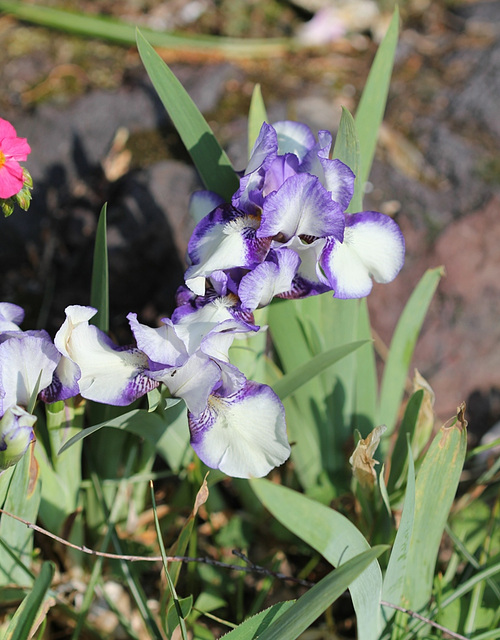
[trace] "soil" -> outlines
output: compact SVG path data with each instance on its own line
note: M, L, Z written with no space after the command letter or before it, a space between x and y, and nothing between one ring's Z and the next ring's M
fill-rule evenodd
M42 326L53 332L60 326L67 304L88 304L93 241L99 210L107 201L112 329L121 341L127 339L125 315L134 310L148 323L172 311L174 291L182 281L186 244L193 226L187 214L188 195L201 184L149 82L135 49L72 36L28 25L0 15L1 112L33 146L27 165L35 182L32 208L2 221L0 299L16 302L27 309L26 327ZM471 431L477 439L500 418L500 226L500 163L498 153L500 138L500 3L487 2L415 2L418 8L405 13L385 122L364 206L394 215L406 235L407 257L404 269L392 285L376 286L369 300L375 330L387 344L404 304L426 268L443 264L447 273L435 295L413 361L435 390L437 414L442 421L450 417L462 400L468 400ZM367 33L356 33L319 48L299 49L273 58L232 60L166 51L165 56L210 123L237 169L244 168L246 153L246 115L254 82L261 82L271 121L289 117L307 122L314 130L337 128L341 104L354 111L377 45ZM152 25L171 2L81 2L94 13L100 10L148 25ZM284 3L278 20L248 16L238 36L288 36L305 14ZM235 25L222 10L199 21L199 29L234 36Z

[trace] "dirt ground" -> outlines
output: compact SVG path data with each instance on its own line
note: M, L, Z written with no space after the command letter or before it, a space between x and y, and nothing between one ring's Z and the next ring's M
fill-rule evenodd
M27 308L29 326L44 326L53 332L61 323L65 305L88 302L93 235L101 205L108 201L113 332L126 339L125 314L134 309L147 323L172 310L174 292L182 280L185 248L192 226L187 214L189 194L200 182L150 85L134 47L124 47L76 37L19 22L0 13L0 65L3 90L0 97L0 111L30 142L33 151L27 164L35 181L34 200L29 213L19 212L3 222L0 244L1 299L17 302ZM417 347L414 363L435 389L437 414L444 421L462 400L468 400L471 429L477 438L500 419L500 163L498 152L500 137L500 2L411 2L403 13L402 29L387 112L364 206L395 215L408 243L405 269L392 285L376 286L369 300L376 332L387 344L406 300L426 268L443 264L446 270ZM246 114L254 82L261 82L271 121L289 117L307 122L313 129L336 129L342 104L354 111L377 45L366 29L318 48L300 48L272 57L234 60L165 51L168 62L203 111L238 170L245 166ZM198 28L216 34L261 37L289 36L308 15L289 3L271 3L274 14L231 11L223 2L200 18ZM147 25L168 25L178 3L98 1L81 6ZM190 30L196 27L173 23L173 27ZM64 6L64 2L38 3Z

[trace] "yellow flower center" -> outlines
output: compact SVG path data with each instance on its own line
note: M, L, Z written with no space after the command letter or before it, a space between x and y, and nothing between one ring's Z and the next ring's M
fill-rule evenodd
M5 165L6 159L4 154L0 149L0 169Z

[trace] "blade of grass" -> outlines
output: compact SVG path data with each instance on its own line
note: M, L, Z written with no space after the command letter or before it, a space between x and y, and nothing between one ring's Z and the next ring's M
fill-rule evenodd
M184 618L185 617L180 604L173 581L168 570L168 563L166 557L166 551L164 546L163 539L157 514L157 511L153 485L152 481L150 481L150 489L152 505L154 516L155 528L158 542L160 549L164 571L172 598L174 603L178 621L181 631L182 639L187 640L187 631ZM173 629L170 630L172 633Z
M323 371L365 344L368 341L357 341L338 347L333 348L319 354L289 373L285 375L272 385L275 392L283 400Z
M360 145L360 168L357 177L362 196L364 185L369 178L377 141L379 128L382 121L386 105L398 37L399 25L399 11L396 5L387 33L379 47L373 63L358 106L355 117L355 123ZM348 212L355 211L350 206Z
M388 546L376 546L352 558L321 580L309 591L300 598L265 631L257 637L261 640L294 640L314 622L336 599L342 595L383 552L387 550ZM362 635L358 631L358 637L362 639Z
M38 618L50 589L55 570L55 565L51 562L43 562L38 576L34 583L31 591L26 597L16 611L6 631L5 640L27 640L32 637L41 621L36 624Z
M434 439L420 467L416 481L415 498L415 519L406 561L407 567L405 594L405 606L418 611L431 600L435 566L444 529L456 492L465 457L467 438L466 429L460 412L457 420L449 427L443 426Z
M141 33L137 30L137 45L141 59L152 82L162 102L190 155L206 188L219 194L228 201L239 186L239 180L226 154L221 148L208 124L203 116L179 81Z
M249 110L248 121L248 157L249 157L260 131L261 127L264 122L268 122L268 119L265 105L263 99L260 84L256 84L253 91Z
M93 16L73 11L69 11L17 1L0 0L0 10L28 22L70 33L131 46L135 45L135 27L128 23L104 16ZM281 38L267 39L262 38L248 39L192 34L168 33L146 28L141 29L152 45L177 52L183 51L204 53L223 56L232 59L236 57L265 58L276 55L281 55L291 48L300 44L290 39Z
M391 434L394 428L404 391L408 371L418 336L430 303L441 278L444 274L443 266L427 270L410 297L399 319L391 342L388 359L385 365L382 382L377 423L387 425L387 437ZM382 442L382 448L388 442L387 438Z
M107 243L106 223L107 215L107 206L105 203L101 210L97 226L94 253L92 276L90 304L99 311L90 321L102 331L107 333L109 329L109 277Z
M249 483L259 499L278 521L320 553L335 567L371 547L360 532L349 520L339 513L295 491L262 479L252 479ZM380 603L382 588L382 575L378 562L372 562L366 569L350 586L351 595L357 618L359 640L376 640L382 625Z
M411 447L410 438L407 437L408 466L407 483L403 508L401 518L384 579L383 584L382 599L393 604L403 604L406 575L407 556L413 529L415 510L415 473ZM397 611L384 607L384 616L387 621L391 620Z

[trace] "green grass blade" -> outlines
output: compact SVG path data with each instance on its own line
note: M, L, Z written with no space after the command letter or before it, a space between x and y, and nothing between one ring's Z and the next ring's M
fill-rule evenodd
M95 243L92 276L90 304L99 311L92 319L91 322L104 332L108 332L109 328L109 276L106 226L107 214L107 206L105 203L101 210L97 227Z
M98 38L108 41L129 46L135 45L135 26L106 16L91 15L76 12L41 6L19 1L0 0L0 10L26 21L43 26L87 37ZM275 55L281 55L292 47L297 47L298 43L294 40L283 38L263 38L247 39L193 34L167 33L143 27L142 31L153 46L175 50L223 55L230 59L236 57L259 58L268 58Z
M356 112L355 122L360 144L360 167L357 178L362 189L369 177L375 151L378 135L378 131L384 115L398 37L399 25L399 12L396 6L389 28L378 50L373 63Z
M344 107L342 107L342 112L333 152L333 159L338 159L350 167L356 177L353 197L350 203L348 210L358 212L362 210L363 188L364 184L359 180L360 156L360 145L357 134L355 122L349 111Z
M282 400L293 393L302 386L329 367L361 347L366 344L366 341L357 341L339 347L335 347L317 355L280 379L272 385L274 390Z
M31 592L28 594L19 607L13 617L6 632L5 640L27 640L32 637L35 630L38 626L36 623L38 615L50 588L55 569L55 565L51 562L44 562L41 567L39 574L33 585Z
M408 607L417 611L426 605L431 598L435 566L440 544L450 508L454 500L465 458L467 439L466 428L459 419L451 427L442 427L434 439L421 465L417 476L415 494L415 518L410 545L408 550L405 595L405 601Z
M417 390L410 398L407 404L396 442L391 457L391 464L389 478L387 485L388 492L392 493L396 487L401 481L404 474L404 470L407 463L408 457L407 440L413 441L414 432L424 394L424 390Z
M227 156L220 146L205 119L177 78L138 30L137 35L137 45L142 61L151 80L162 102L188 151L206 188L219 194L228 200L237 189L239 185L239 180Z
M8 584L31 585L32 581L31 574L24 568L31 566L33 546L33 530L28 529L22 522L3 516L0 520L0 538L4 546L0 550L0 586ZM6 511L30 522L36 522L40 501L40 485L37 481L36 463L30 446L27 452L15 466L3 507Z
M321 580L314 587L295 602L289 610L285 613L262 634L258 636L260 640L294 640L304 631L357 579L388 547L384 546L377 546L362 553L352 558L344 564ZM360 640L364 637L358 628L358 636Z
M278 618L286 614L295 601L287 601L278 603L259 613L246 620L236 628L223 636L223 640L254 640L260 638L260 634L264 631Z
M429 305L444 271L443 267L437 267L426 272L414 290L400 317L391 342L388 358L384 370L382 382L377 424L385 424L388 430L387 435L391 434L394 428L404 391L406 379L417 339Z
M259 499L278 521L320 553L335 567L370 548L369 544L360 532L349 520L339 513L295 491L262 479L253 479L249 483ZM381 616L380 603L382 588L382 574L377 561L370 563L360 576L350 586L350 591L357 618L359 640L376 640L381 628Z
M253 91L249 110L248 123L248 157L259 134L261 127L264 122L268 122L267 111L263 99L260 84L256 84Z
M354 427L358 429L365 437L375 426L378 395L378 381L376 367L375 354L371 332L371 326L367 302L365 298L359 302L358 328L357 340L365 340L368 342L356 352L355 405Z
M382 600L398 605L403 605L402 599L404 594L406 575L407 556L413 528L415 511L415 471L409 438L407 438L408 468L407 484L403 509L399 526L393 546L383 583ZM390 620L395 614L395 610L385 607L384 612L385 619Z

